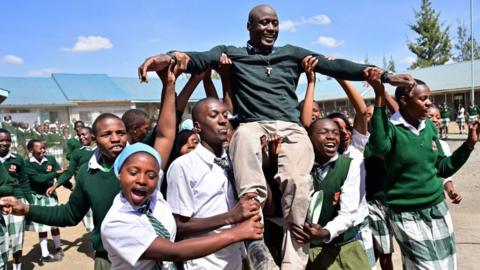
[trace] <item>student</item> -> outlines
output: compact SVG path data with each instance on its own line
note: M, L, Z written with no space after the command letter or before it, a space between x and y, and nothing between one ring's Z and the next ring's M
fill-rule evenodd
M87 164L82 165L77 176L77 185L66 204L54 207L29 206L21 203L13 197L0 198L0 205L5 209L12 209L13 214L27 216L30 220L58 226L74 226L80 222L90 208L92 208L94 228L90 234L90 238L95 252L95 270L110 269L107 253L102 244L100 233L100 226L114 199L120 190L118 181L112 169L114 161L127 144L127 135L125 126L122 120L115 115L108 113L103 113L94 122L92 128L98 148ZM161 132L157 134L154 145L163 160L168 160L173 143L173 139L175 132L175 84L176 76L170 68L158 74L163 81L162 94L162 104L160 108L159 123L157 127Z
M172 62L176 62L176 70L186 70L191 73L198 73L211 67L217 68L222 52L232 60L232 70L231 74L233 94L233 103L241 124L234 133L229 149L234 169L237 190L240 196L250 192L257 193L262 206L267 198L267 184L262 168L260 156L261 148L258 141L261 136L273 132L288 139L283 140L278 162L278 172L275 179L281 183L283 213L285 224L282 269L303 269L307 261L306 246L300 246L291 236L288 227L292 224L303 225L308 207L308 195L312 189L309 173L313 164L313 150L306 131L299 124L298 102L295 92L299 76L303 72L300 61L307 55L314 55L320 60L314 71L334 77L345 79L364 80L363 70L370 68L369 66L357 64L341 59L327 61L325 57L302 48L290 45L274 47L279 31L279 21L276 11L269 5L258 5L250 11L247 24L250 38L245 47L218 46L207 52L174 53L176 61L170 55L159 55L147 58L139 68L139 76L142 81L147 81L147 71L161 71ZM409 76L391 75L385 73L382 79L391 83L411 85L415 82Z
M27 143L27 149L32 156L26 160L25 172L30 182L30 186L32 193L32 206L40 206L48 208L58 205L58 199L56 193L54 192L47 196L46 191L63 172L53 156L45 155L45 144L43 141L32 139ZM37 222L33 220L32 225L34 230L39 233L39 243L41 250L41 261L46 262L52 262L61 260L63 257L63 251L61 247L60 230L55 226L50 226L45 223ZM50 254L47 244L47 231L51 231L55 247L55 251L54 255Z
M74 137L70 137L66 142L66 145L67 149L66 156L67 160L70 160L71 155L73 152L75 150L81 147L82 146L80 140ZM74 131L78 138L79 136L79 132L80 128L86 127L83 121L79 120L74 122Z
M441 117L440 137L443 138L448 138L448 128L450 121L450 116L452 109L448 106L446 102L444 102L442 106L438 109L436 110L439 110Z
M80 128L78 133L81 144L82 142L82 147L73 151L70 160L69 165L67 169L47 191L47 196L54 192L58 187L64 185L69 182L70 178L77 175L80 167L89 161L97 148L94 138L93 131L90 127L84 127ZM90 209L83 219L82 221L87 231L87 232L91 232L94 226L93 223L92 211Z
M431 106L430 95L430 90L424 82L417 80L417 86L413 88L398 87L395 93L400 109L388 120L385 112L384 101L384 89L379 77L380 72L371 70L368 76L368 81L375 89L375 108L372 120L372 132L370 141L372 152L377 155L383 155L387 174L385 186L385 201L390 213L390 222L396 239L399 244L402 254L403 269L456 269L456 260L452 221L444 199L442 183L438 177L447 177L453 174L465 163L478 140L480 129L478 122L474 122L470 128L467 140L450 157L446 157L438 139L438 134L432 122L427 117L427 109ZM436 244L432 245L432 240L442 245Z
M443 180L444 189L447 195L450 199L452 203L457 204L461 203L462 197L455 189L453 183L453 179L449 177ZM432 106L428 110L428 117L434 124L437 129L437 131L440 130L442 122L440 110L436 106L432 104ZM443 140L439 140L442 148L446 156L451 156L451 151L449 146L447 142Z
M368 258L361 244L357 239L357 231L355 226L356 210L359 205L359 199L360 171L363 164L361 160L347 157L338 153L338 147L340 143L340 135L338 126L332 119L324 118L313 122L309 129L309 133L315 152L315 164L311 172L314 183L314 191L322 193L320 205L321 212L317 220L308 220L303 227L293 225L292 233L300 243L310 243L310 258L306 269L370 269Z
M478 114L480 110L478 106L473 103L475 102L470 102L470 104L468 108L467 107L468 120L468 124L470 124L474 122L478 119Z
M190 238L194 236L216 234L226 230L236 224L259 214L260 205L254 198L256 194L242 197L238 203L236 201L233 178L228 158L223 146L227 141L227 108L219 99L207 98L199 101L193 109L192 113L195 129L199 134L201 142L193 151L178 158L172 163L167 173L167 200L172 209L177 225L178 235L181 239ZM243 243L237 243L224 248L206 257L184 262L184 269L242 269L242 259Z
M0 129L0 161L8 172L9 175L13 181L13 193L16 198L24 203L27 203L32 200L32 196L28 179L25 170L25 160L20 156L12 153L11 146L11 136L9 131L5 129ZM9 242L6 247L11 246L9 247L13 254L13 270L21 270L21 262L24 239L25 223L25 218L21 216L7 215L4 218L8 234Z
M459 130L459 134L463 134L465 131L465 111L464 107L460 104L459 104L457 109L456 120Z
M114 170L120 182L121 191L115 198L112 206L102 223L102 238L112 264L112 270L143 269L174 269L172 261L182 261L206 256L238 241L261 238L263 233L263 226L259 223L260 217L255 215L238 226L220 233L207 236L194 238L174 243L176 231L175 221L170 208L157 188L162 166L162 159L154 149L142 143L138 143L129 146L119 155L114 165Z
M2 215L0 215L0 269L6 269L8 261L9 245L9 239L8 235L9 235L5 222L4 215L9 215L11 212L11 210L2 208ZM14 191L13 187L14 183L14 179L12 179L7 171L4 166L0 166L0 197L13 195ZM14 260L14 266L18 266L17 265Z

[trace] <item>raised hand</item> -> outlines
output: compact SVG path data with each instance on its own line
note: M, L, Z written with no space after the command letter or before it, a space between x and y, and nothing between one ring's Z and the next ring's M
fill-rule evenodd
M469 126L468 136L466 142L469 148L472 149L473 149L475 145L478 141L480 137L480 124L479 120L476 120L471 124Z
M13 196L7 196L9 197L4 197L0 198L0 207L3 214L11 214L15 215L24 216L29 213L28 212L29 208L28 205L24 204Z
M387 78L386 82L387 82L392 85L397 86L402 86L410 88L414 88L416 85L416 83L414 79L411 75L407 74L395 74L397 75L390 74L392 75L388 75Z
M259 221L261 221L261 216L258 214L251 217L247 220L246 220L237 226L233 228L234 233L236 237L240 240L261 240L263 237L263 224Z
M315 71L314 71L316 66L318 63L318 59L310 55L305 57L302 60L302 67L304 70L306 74L308 82L315 82L316 78Z
M157 55L149 57L139 66L138 71L138 75L141 82L148 82L147 73L147 72L152 71L156 71L156 72L160 71L164 69L172 63L173 61L172 57L170 55L160 54L162 55Z

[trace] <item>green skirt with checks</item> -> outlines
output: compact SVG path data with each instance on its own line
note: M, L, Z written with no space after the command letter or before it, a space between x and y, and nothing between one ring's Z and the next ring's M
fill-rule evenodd
M8 262L8 258L9 244L8 246L9 240L6 224L3 216L1 214L0 216L0 269L6 269L6 267Z
M49 197L45 195L35 194L33 194L33 203L31 204L38 206L57 206L58 202L57 198L53 196ZM55 229L58 227L48 226L50 225L41 224L31 221L27 221L27 227L29 231L43 232L47 232L53 229Z
M447 204L445 200L436 205L422 210L403 212L396 212L392 210L390 216L393 233L401 249L403 269L457 269L456 252L452 220L449 212Z
M25 227L26 225L24 216L18 216L10 214L11 215L3 215L6 222L6 225L9 238L9 247L11 252L14 253L23 250L24 236ZM29 204L27 200L22 198L17 199L25 204Z
M368 218L373 240L373 246L376 252L380 254L391 254L394 252L393 243L393 234L391 231L389 216L389 212L385 204L378 200L377 200L367 202L369 210L369 214Z

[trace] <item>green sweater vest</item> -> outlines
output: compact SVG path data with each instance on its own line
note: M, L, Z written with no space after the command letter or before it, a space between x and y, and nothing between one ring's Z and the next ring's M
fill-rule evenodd
M95 152L80 148L81 149L78 149L74 150L70 158L69 164L67 170L58 178L58 182L61 186L68 182L71 177L77 174L80 167L82 165L88 162L91 157Z
M248 122L268 120L280 120L299 123L298 101L295 93L300 75L303 71L301 61L305 56L312 55L318 58L319 62L316 66L315 71L335 78L351 80L364 80L363 71L367 66L340 59L329 61L323 55L298 47L290 45L275 48L273 52L267 55L257 54L249 54L246 47L226 46L222 45L205 52L186 52L191 58L188 65L187 72L198 73L210 67L217 68L221 53L225 53L232 59L232 73L233 101L241 122ZM271 76L266 75L266 68L269 64L272 69Z
M317 223L323 227L338 215L340 204L333 206L333 199L336 192L341 192L341 189L348 175L348 173L352 159L342 155L339 155L337 160L331 164L328 172L322 182L317 178L315 173L312 172L314 190L316 191L323 190L323 202L320 217ZM334 239L330 244L336 243L340 243L351 240L355 237L356 232L354 227L352 227Z
M59 165L53 156L49 156L45 155L45 157L48 160L40 165L35 162L31 162L27 159L25 162L25 168L26 174L29 180L31 191L32 189L33 194L39 194L44 195L48 188L53 185L54 179L58 176L56 171L61 169Z
M369 143L373 154L383 155L387 174L385 186L385 201L387 206L398 211L408 211L424 209L444 201L442 181L438 177L446 178L455 173L467 160L471 152L464 142L450 157L446 157L442 150L434 124L427 118L426 126L418 136L402 125L395 125L390 122L383 107L376 107L372 119L372 130Z
M4 166L0 166L0 197L12 195L14 190L13 187L14 181L7 171Z
M120 191L120 184L112 169L110 172L103 172L99 170L94 170L88 169L88 164L83 164L80 168L76 179L77 185L66 203L58 206L52 207L30 206L28 217L31 220L42 224L46 224L54 226L73 226L79 223L91 207L92 208L94 228L90 235L93 247L96 252L100 254L106 254L101 239L100 227L104 218L111 206L114 198Z
M30 184L26 173L25 162L19 155L15 155L15 157L11 157L6 160L3 164L3 166L8 172L13 181L12 185L13 189L13 194L18 198L22 198L31 201L31 194L32 192L30 188Z
M81 148L83 146L77 138L71 138L66 141L66 146L67 150L66 155L67 160L70 160L72 153L77 149Z

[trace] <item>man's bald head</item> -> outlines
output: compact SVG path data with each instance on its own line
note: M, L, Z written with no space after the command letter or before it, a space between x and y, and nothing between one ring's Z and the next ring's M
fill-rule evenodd
M251 22L255 20L255 18L258 18L259 14L266 12L271 13L272 11L275 15L276 13L276 12L272 6L265 4L260 4L262 5L258 5L251 9L249 13L248 22Z

